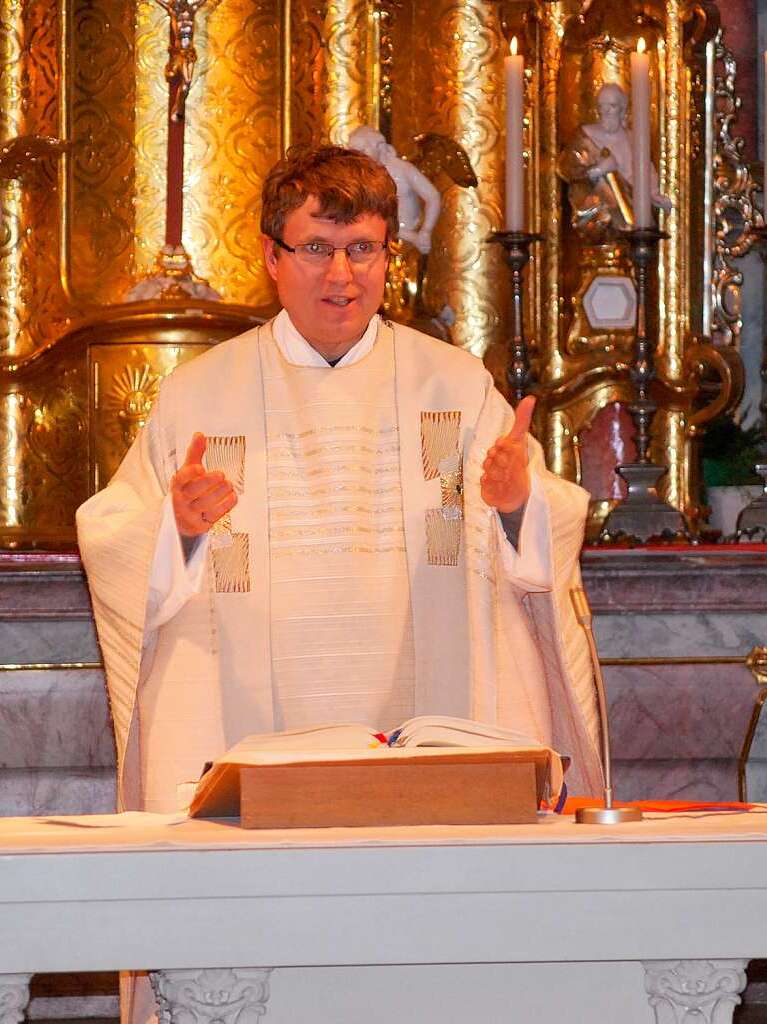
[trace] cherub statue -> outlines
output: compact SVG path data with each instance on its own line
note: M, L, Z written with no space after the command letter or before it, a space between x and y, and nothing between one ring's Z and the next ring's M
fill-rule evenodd
M192 83L197 54L194 43L195 16L207 0L155 0L170 16L170 43L168 49L169 59L165 69L165 80L172 86L176 85L170 117L174 121L183 121L185 114L185 103Z
M614 238L617 232L632 227L634 222L631 198L633 179L631 136L625 126L628 102L625 92L616 84L604 84L597 93L596 102L598 122L581 125L574 139L564 148L559 161L559 173L569 184L573 227L589 241L596 243ZM651 171L651 197L654 205L668 212L672 207L671 201L660 193L657 173L654 166Z
M441 209L441 194L428 178L412 163L401 158L380 132L368 125L353 130L349 137L349 147L359 150L383 164L396 184L398 200L399 238L411 244L422 254L429 254L431 247L431 237Z

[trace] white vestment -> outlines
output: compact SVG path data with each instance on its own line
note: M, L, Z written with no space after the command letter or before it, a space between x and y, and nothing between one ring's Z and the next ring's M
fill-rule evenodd
M525 513L518 555L503 535L497 514L481 500L479 480L486 451L513 423L513 414L479 359L408 329L380 323L374 347L351 365L295 369L274 341L270 324L250 331L179 368L164 382L151 419L107 488L78 510L80 547L91 590L115 725L121 807L149 806L157 810L173 806L176 784L197 777L203 764L247 734L292 726L311 706L300 692L291 705L297 661L321 658L323 632L345 590L337 583L346 574L358 608L367 598L360 582L372 564L392 586L399 649L382 652L400 695L386 713L452 714L518 729L540 721L539 738L571 757L570 791L595 794L601 790L597 719L588 649L572 608L569 590L579 582L578 562L587 498L585 492L547 472L537 443L529 445L533 488L548 510L544 530ZM166 621L151 608L157 628L146 631L150 579L158 533L168 514L167 489L195 431L208 437L207 465L225 470L238 492L238 505L197 552L197 581L178 601L178 587L165 602ZM523 580L518 572L531 536L546 545L552 580ZM365 672L363 627L352 616L353 628L332 634L339 682L344 679L343 636ZM301 624L291 620L291 605L304 602L318 630L302 649ZM353 716L381 729L398 723L368 721L356 682L348 715L327 714L325 720ZM364 610L384 641L386 608L373 595ZM306 403L317 403L317 427L290 429L293 417L306 427ZM360 429L372 433L368 453L354 454ZM329 492L349 483L349 502ZM375 707L381 707L382 680L374 681ZM318 479L304 480L296 467L308 466ZM303 496L305 487L316 490L316 508ZM333 689L332 672L320 686ZM321 444L306 440L316 430ZM154 759L163 762L152 779Z

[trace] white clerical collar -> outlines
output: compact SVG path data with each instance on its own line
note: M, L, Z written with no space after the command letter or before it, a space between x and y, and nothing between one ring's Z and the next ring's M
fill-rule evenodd
M272 324L273 335L280 352L287 361L299 366L329 367L326 359L304 339L292 322L286 310L282 309ZM360 360L371 351L376 338L380 316L374 314L361 338L335 365L341 367L350 365Z

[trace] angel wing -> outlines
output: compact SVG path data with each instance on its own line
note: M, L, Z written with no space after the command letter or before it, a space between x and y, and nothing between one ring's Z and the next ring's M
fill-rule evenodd
M435 133L422 133L414 138L417 149L417 153L412 162L424 175L432 181L443 171L454 183L462 187L475 187L479 183L466 152L458 142L446 136Z

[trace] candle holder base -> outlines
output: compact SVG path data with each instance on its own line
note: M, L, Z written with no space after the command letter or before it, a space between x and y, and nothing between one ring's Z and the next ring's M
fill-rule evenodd
M642 811L636 807L585 807L576 809L575 820L576 824L612 825L639 821L643 819Z
M615 469L628 486L628 496L612 510L605 521L599 539L599 543L612 543L621 536L643 542L655 537L671 537L689 540L689 529L682 513L659 497L657 491L657 483L668 469L652 462L622 464Z
M736 541L740 541L742 537L747 540L767 540L767 464L759 463L754 468L757 474L762 478L763 488L763 493L756 498L741 510L737 519L735 534Z

